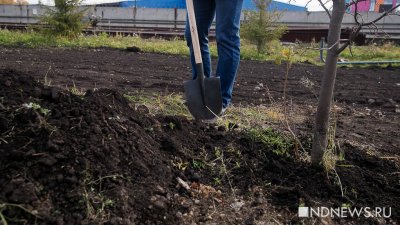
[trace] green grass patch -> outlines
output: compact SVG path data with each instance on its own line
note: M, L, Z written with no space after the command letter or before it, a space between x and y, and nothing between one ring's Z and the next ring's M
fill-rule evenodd
M168 95L149 95L139 94L128 94L124 96L132 102L137 106L142 105L146 106L149 110L149 114L155 115L159 114L177 116L191 117L189 112L185 104L184 105L184 100L182 95L173 93Z
M82 35L75 39L70 39L63 37L55 37L45 36L37 32L31 32L11 31L2 29L0 32L0 45L12 47L21 47L36 48L40 47L89 48L108 47L112 48L123 49L133 46L139 47L142 51L146 52L185 55L189 55L189 51L185 41L181 39L168 40L156 38L144 39L137 36L110 36L104 33L87 36ZM285 59L284 54L286 48L294 48L293 62L307 62L315 64L322 65L319 59L318 43L296 44L289 46L282 46L281 42L275 41L269 43L266 53L258 54L255 46L243 40L241 48L241 58L247 60L274 61L279 64ZM400 46L390 43L381 45L357 46L352 47L353 54L352 56L348 48L342 53L340 57L348 61L395 60L400 58ZM217 47L215 42L210 42L210 52L213 57L217 57Z
M269 123L276 123L284 119L282 109L277 106L271 107L267 107L262 105L252 106L232 105L222 117L218 118L216 125L223 126L228 130L234 127L238 127L241 129L246 129L254 127L262 127ZM147 107L150 114L155 115L159 114L177 116L181 116L191 118L191 116L184 102L184 97L180 94L173 93L168 95L151 95L143 93L131 93L124 96L129 100L134 103L135 106L143 105Z
M399 60L400 58L400 46L392 43L384 43L386 44L378 45L373 45L361 46L363 47L357 46L352 48L353 56L348 47L343 53L342 51L341 57L350 61L353 61L353 58L355 58L360 61L369 61L392 60Z
M252 129L248 130L247 134L248 138L254 144L252 145L257 145L257 149L262 152L265 151L272 151L274 154L286 156L290 156L290 152L294 147L294 141L273 129L271 128L264 129Z
M273 123L281 121L284 117L281 109L277 107L268 107L261 105L250 106L236 105L232 105L225 113L224 115L217 120L217 124L224 126L228 130L237 125L237 126L241 128L262 127L269 123Z
M0 30L0 45L14 47L26 47L30 48L47 47L81 48L88 48L107 47L120 49L124 49L131 46L136 46L145 52L151 52L186 55L189 55L189 51L184 41L179 39L169 40L158 39L154 38L148 39L144 39L137 36L110 36L104 33L98 34L100 35L80 36L75 39L70 39L63 37L57 37L45 36L36 32L25 32L4 30Z

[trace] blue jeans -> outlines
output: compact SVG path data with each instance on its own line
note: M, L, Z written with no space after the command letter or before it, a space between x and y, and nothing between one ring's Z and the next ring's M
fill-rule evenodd
M240 38L239 34L240 26L240 17L243 1L244 0L193 0L200 45L205 76L210 77L212 72L211 65L211 60L208 42L209 44L208 38L209 30L216 15L216 36L218 55L218 61L216 73L216 77L220 77L223 102L223 107L228 107L231 101L233 88L240 59ZM185 34L186 40L190 50L193 75L193 79L196 79L195 62L188 19L187 19Z

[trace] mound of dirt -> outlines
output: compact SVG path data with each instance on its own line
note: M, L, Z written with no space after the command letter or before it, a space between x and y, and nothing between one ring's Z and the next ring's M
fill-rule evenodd
M188 195L188 191L176 186L178 177L186 181L199 181L199 177L191 171L183 169L187 166L179 156L187 158L182 148L188 149L199 148L199 143L206 143L225 136L215 129L196 125L183 118L171 117L163 117L153 118L133 109L122 95L116 91L105 89L94 91L87 91L84 96L77 96L53 87L45 87L30 77L11 70L1 71L0 91L1 101L0 121L2 134L0 147L1 160L0 198L4 205L1 211L8 219L17 218L21 221L37 221L44 224L97 224L106 222L110 224L177 224L184 213L190 211L187 204L181 204ZM187 139L189 132L193 140Z
M77 96L49 87L45 87L28 77L18 75L11 71L5 71L2 75L2 132L7 132L1 146L1 170L3 175L0 179L2 193L1 197L4 201L32 206L30 210L36 209L34 215L47 223L68 224L79 224L91 221L96 223L106 219L115 223L129 224L135 221L146 221L145 214L150 204L146 202L152 191L148 188L157 184L162 185L169 183L173 174L166 158L160 150L160 145L145 129L159 124L155 120L139 114L130 108L123 95L111 90L101 90L94 92L87 92L85 96ZM99 210L108 211L109 215L105 218ZM7 213L13 214L16 209L9 208ZM116 212L108 210L112 206Z
M180 117L166 116L155 117L148 115L144 107L132 107L122 94L114 90L104 89L89 91L83 96L74 95L69 92L42 85L30 77L12 70L1 70L0 82L0 214L11 224L193 224L256 224L258 220L266 222L277 220L290 223L302 222L296 215L299 204L307 205L340 206L345 203L354 206L375 206L399 208L400 185L394 172L399 170L396 164L365 155L356 149L352 149L343 163L352 167L338 167L337 172L341 178L341 187L345 187L344 195L334 179L328 179L324 171L317 169L286 154L277 154L272 145L268 145L252 138L245 131L227 130L223 127L205 126ZM391 219L373 221L377 223L390 223L399 220L399 214L393 210Z

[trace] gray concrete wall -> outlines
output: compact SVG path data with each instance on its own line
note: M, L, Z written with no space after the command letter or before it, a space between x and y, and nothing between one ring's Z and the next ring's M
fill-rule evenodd
M38 6L13 5L0 5L0 22L9 23L35 23L37 20L33 17L37 17L37 16L42 14L42 8Z
M293 26L297 26L296 23L300 26L305 25L311 27L315 26L316 27L320 26L323 27L327 27L329 23L329 18L325 12L286 12L281 15L279 22L286 23ZM375 24L380 25L384 24L389 25L397 25L400 29L400 16L391 15L386 17L380 21ZM366 21L370 21L377 18L382 14L374 12L370 12L366 13L361 13L362 18ZM353 16L346 13L343 20L343 26L351 26L355 25L355 22Z
M182 28L185 22L186 14L185 9L137 8L97 7L92 6L84 7L88 9L86 19L91 15L96 15L102 18L99 25L108 26L125 26L148 27L173 27ZM279 22L285 24L290 27L307 28L328 28L329 19L325 12L283 12ZM37 16L44 12L44 8L36 5L23 6L13 5L0 5L0 23L33 23L37 22ZM400 16L389 16L377 23L378 27L396 28L400 33ZM344 20L343 27L355 26L353 16L346 14ZM363 13L364 20L368 21L376 18L381 14L373 12L368 13ZM242 19L245 18L242 14Z

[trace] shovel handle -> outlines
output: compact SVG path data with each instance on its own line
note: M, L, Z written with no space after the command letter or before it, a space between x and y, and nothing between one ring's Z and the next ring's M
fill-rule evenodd
M194 8L193 0L186 0L186 3L189 21L191 37L192 41L192 47L194 52L195 60L196 64L202 64L202 60L200 48L198 35L196 22Z

